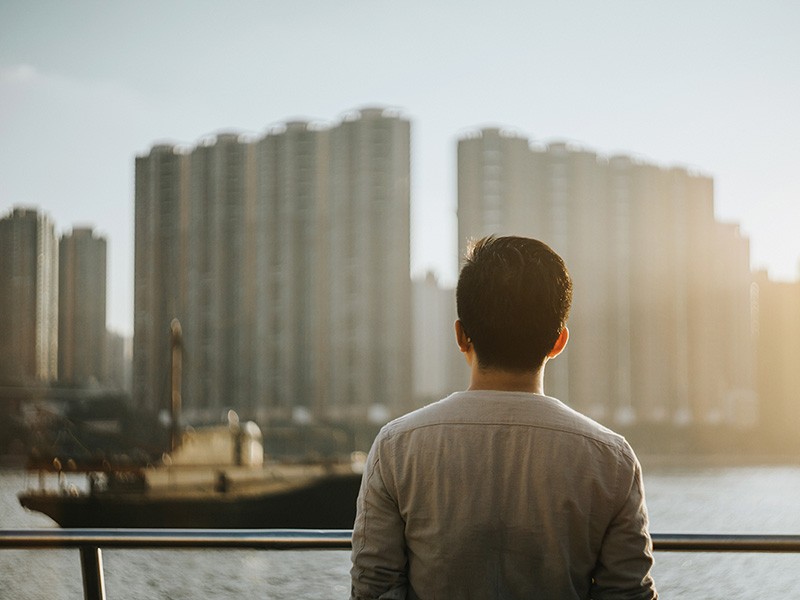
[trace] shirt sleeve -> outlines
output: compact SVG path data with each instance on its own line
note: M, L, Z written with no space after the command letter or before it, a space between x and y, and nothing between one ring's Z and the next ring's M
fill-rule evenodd
M593 576L591 599L600 600L656 600L658 596L650 571L653 565L652 542L649 532L649 525L640 466L634 455L632 468L620 469L621 473L618 483L620 491L623 495L622 506L611 522L606 532Z
M382 473L381 451L384 439L382 431L374 442L368 457L357 502L357 508L352 541L351 600L396 600L405 599L408 585L408 564L404 533L404 522L399 512L397 502L388 489Z

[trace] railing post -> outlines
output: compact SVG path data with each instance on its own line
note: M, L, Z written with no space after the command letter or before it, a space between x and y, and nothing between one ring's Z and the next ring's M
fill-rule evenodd
M84 591L84 600L106 600L101 548L93 546L82 546L80 550L81 565Z

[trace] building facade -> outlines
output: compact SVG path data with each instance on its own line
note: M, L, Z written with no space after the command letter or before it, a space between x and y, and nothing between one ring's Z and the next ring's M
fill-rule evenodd
M134 313L133 372L133 401L136 408L153 411L168 410L170 406L170 324L173 318L185 319L188 284L188 212L189 184L188 157L184 149L169 145L157 145L146 155L137 157L135 163Z
M91 228L75 228L59 240L58 380L63 383L73 385L97 385L107 383L110 368L107 351L106 326L107 243L105 238L94 234Z
M107 387L116 390L120 390L130 394L132 387L132 338L113 331L107 331L106 342Z
M546 390L594 418L623 425L639 422L668 423L753 424L755 403L754 341L751 332L749 246L736 227L715 221L713 209L713 182L709 177L680 168L665 168L622 156L605 157L561 142L539 147L518 134L488 128L458 141L458 228L461 253L468 238L494 233L524 235L544 240L565 258L574 280L574 301L569 323L571 337L565 353L547 367Z
M800 445L797 434L800 429L800 371L797 367L800 362L800 281L787 282L771 281L764 271L757 272L753 289L753 305L758 315L757 346L757 375L761 422L765 441L782 451L796 452Z
M341 419L357 419L367 412L373 422L404 413L413 406L411 324L412 298L410 272L410 122L394 111L376 108L350 112L330 133L331 194L329 203L330 245L326 268L329 275L329 304L330 334L328 346L330 379L329 410Z
M421 406L440 399L455 391L468 389L470 380L470 369L456 343L454 324L456 317L456 303L455 290L441 285L430 271L425 277L413 281L413 301L414 365L414 397L417 405Z
M257 382L262 390L262 409L273 415L303 421L322 414L327 395L328 364L325 343L329 336L328 301L330 295L328 274L324 260L329 251L328 203L330 192L329 132L327 127L303 121L295 121L273 127L258 143L257 216L257 306L256 319L264 368L260 370Z
M0 380L14 385L56 381L58 365L58 246L53 224L47 215L32 209L14 208L0 220Z
M134 396L142 407L163 408L168 358L168 324L173 317L181 319L185 346L183 407L188 422L217 419L228 407L251 419L358 420L377 413L396 414L412 405L410 320L411 316L410 243L410 123L393 111L369 108L349 113L341 122L329 125L297 121L275 126L256 139L236 134L218 134L189 149L158 145L136 161L136 242L134 350Z
M200 142L189 154L187 165L189 185L186 214L188 225L185 237L187 290L182 321L184 348L184 411L189 421L218 420L227 408L235 407L246 414L251 410L255 393L250 380L253 369L253 324L255 305L254 262L254 143L248 138L235 133L221 133Z

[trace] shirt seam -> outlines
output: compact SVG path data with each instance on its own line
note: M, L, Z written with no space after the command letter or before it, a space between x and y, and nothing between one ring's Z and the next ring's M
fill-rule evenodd
M610 449L618 451L629 458L634 459L633 454L628 450L628 446L625 442L624 437L619 436L617 443L604 440L590 434L559 427L536 424L517 423L486 421L469 421L448 420L438 422L422 424L411 427L398 430L386 430L387 438L398 437L422 429L433 427L439 427L449 425L463 425L509 427L519 428L538 429L556 432L578 436L588 440L602 444Z
M363 501L364 501L363 520L363 532L361 536L361 544L355 554L359 554L363 552L366 546L366 540L367 536L366 534L368 527L368 520L370 509L369 505L367 502L367 496L372 493L370 486L371 480L375 475L380 461L380 457L376 456L374 463L365 482L364 496Z

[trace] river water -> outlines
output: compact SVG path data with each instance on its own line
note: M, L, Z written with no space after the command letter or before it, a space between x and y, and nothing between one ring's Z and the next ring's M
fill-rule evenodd
M108 600L178 599L333 599L349 597L349 551L107 550L103 552ZM735 533L800 534L800 466L677 467L649 466L645 460L645 483L653 533ZM654 575L662 600L771 599L794 597L800 594L800 554L733 554L657 552ZM0 598L7 600L78 600L83 597L78 550L0 550ZM36 486L38 481L21 471L0 471L0 528L34 528L55 526L48 517L24 511L17 503L16 493L27 485Z

